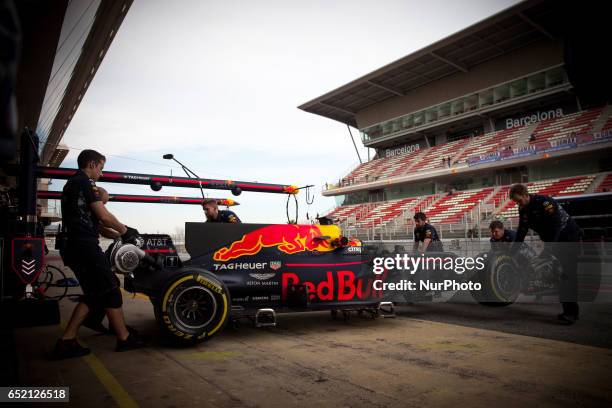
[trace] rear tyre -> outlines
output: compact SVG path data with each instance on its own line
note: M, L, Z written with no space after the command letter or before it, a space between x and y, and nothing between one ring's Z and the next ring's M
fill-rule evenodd
M193 269L173 276L166 284L154 305L156 318L162 330L166 332L173 341L182 344L191 344L207 340L222 330L228 320L231 308L229 292L224 284L216 276L209 272L201 269Z
M491 255L486 263L486 267L479 272L479 281L483 288L479 291L472 291L471 294L476 301L483 305L491 307L502 307L507 306L515 302L519 295L522 287L521 274L519 269L513 259L509 255Z

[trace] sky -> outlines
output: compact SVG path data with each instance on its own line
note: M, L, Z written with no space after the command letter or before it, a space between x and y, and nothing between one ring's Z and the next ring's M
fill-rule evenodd
M92 148L108 156L105 170L182 176L181 168L161 156L170 152L201 177L298 185L314 184L314 202L308 206L303 192L298 195L300 221L325 213L336 205L335 199L321 196L321 186L345 175L359 163L345 124L299 110L297 106L475 23L516 3L508 0L431 1L362 1L354 0L269 1L135 0L62 140L71 150L61 167L75 167L79 149ZM124 223L144 233L174 233L180 231L186 221L204 221L201 207L188 205L109 203L108 208ZM235 198L228 191L204 190L209 197L233 198L242 204L234 209L243 222L282 223L286 221L286 195L245 192ZM188 196L197 197L200 190L165 187L157 194L147 186L98 183L112 193ZM362 159L368 157L356 130L352 128ZM60 190L64 183L56 179L49 189Z

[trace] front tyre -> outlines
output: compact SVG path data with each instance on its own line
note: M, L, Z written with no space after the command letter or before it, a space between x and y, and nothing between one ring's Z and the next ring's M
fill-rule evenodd
M227 288L216 276L209 272L201 269L195 269L175 275L167 282L155 304L156 316L159 325L169 336L174 341L184 344L192 344L206 340L220 332L227 322L230 312L230 297Z

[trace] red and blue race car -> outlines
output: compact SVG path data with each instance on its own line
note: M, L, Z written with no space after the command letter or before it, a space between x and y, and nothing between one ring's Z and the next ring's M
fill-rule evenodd
M373 280L381 278L374 275L371 267L362 253L363 249L360 240L344 238L338 225L246 224L186 223L186 249L192 259L182 262L169 235L142 235L137 245L117 242L110 247L108 252L116 272L125 274L124 285L127 291L145 294L151 299L159 325L175 339L187 342L198 342L209 338L218 333L228 321L246 317L252 318L258 326L275 325L276 312L293 311L331 310L334 314L340 311L358 310L369 312L371 316L392 315L393 303L386 301L382 291L373 289Z

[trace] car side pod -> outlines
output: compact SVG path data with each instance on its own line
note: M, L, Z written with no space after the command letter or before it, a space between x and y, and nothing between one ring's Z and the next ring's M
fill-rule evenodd
M396 317L393 302L387 301L383 301L385 302L380 302L378 305L378 313L380 317L385 318L391 318Z
M259 328L264 327L276 327L276 314L274 309L268 308L263 308L257 310L255 317L255 327Z

